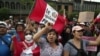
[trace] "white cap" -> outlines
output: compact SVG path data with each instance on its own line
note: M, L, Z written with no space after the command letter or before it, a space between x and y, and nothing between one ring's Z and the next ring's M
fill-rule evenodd
M85 23L83 22L78 23L81 25L85 25Z
M75 26L72 28L72 32L76 30L80 30L84 29L80 26Z
M7 23L3 21L0 21L0 27L6 27L7 29Z

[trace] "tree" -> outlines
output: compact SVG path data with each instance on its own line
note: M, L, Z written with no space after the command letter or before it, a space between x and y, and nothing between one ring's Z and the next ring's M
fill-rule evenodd
M28 2L29 3L31 7L34 2L33 0L20 0L20 3L23 7L23 5L26 6Z
M4 20L9 19L10 9L6 8L1 8L0 11L0 20Z
M77 20L78 18L79 13L78 12L74 12L70 14L68 18L70 19L68 20Z
M23 8L25 10L27 8L25 8L28 4L28 9L32 10L31 9L32 5L34 2L33 0L22 0L18 1L20 2L20 11L19 9L20 15L20 19L22 19L22 13L21 15Z
M95 19L100 12L100 9L96 9L98 10L95 10L95 14L94 17Z

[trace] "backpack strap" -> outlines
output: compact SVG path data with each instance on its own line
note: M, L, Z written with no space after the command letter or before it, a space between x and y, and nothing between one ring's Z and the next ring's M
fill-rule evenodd
M83 40L81 40L81 49L83 49L84 51L83 44Z
M69 44L73 47L74 47L78 52L79 50L75 45L70 42L67 43Z
M82 49L85 55L85 56L89 56L88 55L85 51L83 47L83 40L81 40L81 51Z
M70 42L67 42L72 46L78 51L80 50L75 46L75 45ZM81 42L81 48L79 49L83 49L83 39Z

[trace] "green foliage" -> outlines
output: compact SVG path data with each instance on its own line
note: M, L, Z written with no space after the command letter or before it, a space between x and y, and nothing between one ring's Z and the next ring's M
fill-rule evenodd
M69 16L68 18L71 20L73 20L73 18L79 19L78 18L79 13L77 12L72 12Z
M33 3L33 0L20 0L20 3L24 5L27 3Z
M95 10L95 13L94 18L96 18L96 16L100 13L100 9L96 9L98 10Z
M59 9L59 14L63 15L64 14L64 10L62 8L60 11ZM65 13L66 17L68 14L68 12L66 10Z
M31 7L34 3L34 1L32 0L20 0L20 4L23 6L26 6L28 2L29 3Z
M56 9L56 3L54 2L49 2L47 3L51 6L55 9Z
M5 20L9 18L10 10L11 9L5 8L0 8L0 20Z
M64 11L63 12L62 8L60 11L59 9L59 12L62 16Z

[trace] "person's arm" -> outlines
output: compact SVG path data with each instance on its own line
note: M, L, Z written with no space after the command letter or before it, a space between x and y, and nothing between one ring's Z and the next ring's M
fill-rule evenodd
M89 41L89 45L100 45L100 33L99 35L96 40L97 41Z
M11 52L12 51L14 51L13 42L13 40L10 47Z
M14 46L13 43L14 45L13 40L13 39L17 36L13 35L12 38L12 40L10 48L11 51L14 51Z
M68 51L64 51L64 56L69 56L69 52Z
M33 40L37 42L38 42L41 36L46 33L46 32L52 28L52 25L48 23L47 23L44 28L43 28L38 32L35 34L34 33Z
M72 47L68 44L70 43L66 43L64 46L64 51L63 56L70 56L70 51L71 51L70 47Z

